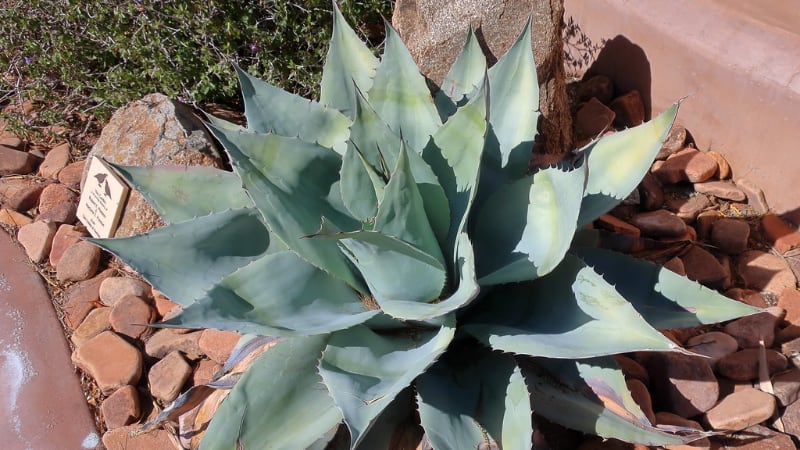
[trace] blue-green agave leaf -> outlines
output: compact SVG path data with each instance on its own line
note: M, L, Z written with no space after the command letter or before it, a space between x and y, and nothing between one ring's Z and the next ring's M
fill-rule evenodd
M208 290L225 276L255 260L267 252L270 245L270 234L255 209L247 208L220 212L155 229L146 234L126 238L110 239L86 239L116 255L140 274L154 287L179 304L188 305L197 299L202 298Z
M581 204L586 173L585 164L568 171L553 167L541 170L531 176L524 177L502 187L491 195L482 206L476 222L476 239L479 280L482 285L488 285L531 280L549 273L561 262L569 247L576 228L578 212Z
M679 108L679 103L675 103L668 109L650 121L635 127L621 131L592 142L581 151L587 155L588 175L585 197L582 205L578 222L579 228L590 223L617 205L633 191L650 168L655 157L673 125Z
M439 116L426 83L410 53L395 30L387 22L385 46L381 62L377 68L372 88L367 91L368 99L373 108L395 134L402 136L412 150L419 152L424 148L441 123Z
M344 153L349 132L350 120L340 112L281 89L253 76L236 66L237 72L239 76L247 121L247 130L260 133L272 133L287 137L297 137L306 142L333 149L340 154Z
M374 167L366 161L362 154L354 146L350 145L345 153L342 163L340 187L344 204L353 217L363 222L375 217L378 208L379 196L382 201L385 183L381 175L376 172Z
M497 441L503 449L531 449L532 427L530 397L514 358L509 355L478 349L471 349L468 354L445 356L417 379L418 403L421 423L433 447L438 450L479 448L482 444L489 445L492 440Z
M759 309L731 299L658 265L608 250L596 248L574 248L571 252L589 264L621 293L653 327L660 329L683 328L726 321L759 312Z
M455 334L455 321L452 317L437 331L406 331L392 335L380 335L362 325L333 333L319 365L319 371L336 404L340 408L351 435L351 448L358 446L364 435L370 428L379 414L390 404L393 399L432 364L446 349Z
M425 212L422 198L412 173L408 155L405 145L401 145L401 149L396 166L385 188L382 202L378 206L374 229L386 235L395 237L408 243L437 259L444 268L445 264L439 243L432 229Z
M456 240L460 232L465 231L469 213L477 188L485 135L488 125L488 84L484 81L482 89L468 104L460 108L436 133L422 155L437 176L450 205L450 223L447 244L443 247L446 258L455 261Z
M392 401L377 417L356 448L356 450L368 450L402 448L413 448L419 442L422 432L415 417L416 407L413 388L409 387L402 391Z
M525 175L534 139L536 135L539 112L539 88L536 69L531 48L531 23L529 19L525 28L508 51L488 72L489 83L491 88L491 106L490 121L492 138L487 139L486 155L490 160L492 166L501 168L506 180L511 181Z
M333 1L333 32L324 66L321 84L320 101L323 105L327 105L340 111L351 119L355 117L356 111L356 102L353 83L362 91L366 93L372 85L372 80L379 62L368 47L362 42L343 17L337 5Z
M315 444L337 426L342 417L316 371L316 366L327 340L327 335L289 338L277 343L262 354L238 382L216 412L201 442L200 450L243 449L265 448L290 450L308 447ZM268 411L280 411L276 414L264 413Z
M183 310L181 314L164 323L169 326L184 328L212 328L265 335L307 335L328 333L362 323L377 314L377 310L369 311L362 303L358 293L341 281L309 264L292 252L286 251L265 256L229 275L209 291L206 296Z
M252 207L253 203L242 188L241 180L234 173L203 166L163 166L147 167L114 165L115 169L139 192L167 223L179 222L225 210Z
M323 216L338 229L353 230L360 228L360 223L349 215L342 203L339 177L342 161L338 155L325 148L296 139L267 134L241 133L210 127L212 131L226 149L246 189L269 226L271 232L278 237L290 248L315 266L343 280L361 292L366 292L366 287L335 243L330 241L303 238L316 232Z
M679 347L650 326L626 300L598 274L578 259L568 255L554 271L527 284L506 285L493 291L490 300L481 303L482 310L469 319L462 328L494 349L521 354L554 358L583 358L635 351L681 351ZM620 324L625 324L626 333L619 333Z
M552 421L573 429L609 438L649 445L681 445L713 434L690 428L674 428L672 434L654 427L632 398L626 386L623 375L611 358L605 357L578 361L538 359L522 363L522 368L532 394L531 398L535 412Z
M247 129L246 127L234 123L214 116L208 113L204 112L205 117L207 118L211 125L216 126L214 127L222 128L234 131L246 131Z
M460 106L464 103L468 95L476 92L481 86L486 73L487 67L486 58L479 44L474 32L470 25L464 45L460 53L446 75L441 85L441 92L449 97L454 102Z

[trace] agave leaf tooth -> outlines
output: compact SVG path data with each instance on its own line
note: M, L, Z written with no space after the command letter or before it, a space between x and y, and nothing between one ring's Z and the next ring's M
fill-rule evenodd
M444 268L445 264L439 244L432 229L424 208L423 200L411 170L408 154L405 146L401 144L401 148L397 164L385 189L383 199L377 209L374 229L387 235L396 237L410 244L437 259Z
M611 358L596 358L578 361L568 360L550 360L525 358L520 365L532 394L531 398L534 410L546 418L569 428L609 438L649 445L682 445L716 433L693 429L677 427L670 432L652 426L632 398L625 385L624 377Z
M176 302L186 306L201 297L224 276L249 263L266 253L270 244L270 235L255 209L246 208L219 212L153 230L145 234L127 238L109 239L86 239L116 255L144 277L154 287ZM245 241L241 236L249 236Z
M488 72L489 81L492 91L490 120L492 133L497 139L488 141L489 145L486 152L493 166L501 168L506 180L515 180L526 173L533 142L536 135L539 112L539 88L534 60L531 48L531 22L530 17L523 31L509 50Z
M213 133L226 149L246 189L274 235L281 239L290 249L315 266L343 280L360 292L367 293L367 288L347 259L339 250L335 242L303 238L316 232L323 216L339 229L351 230L360 228L359 222L347 214L342 203L339 176L342 162L338 155L322 147L294 138L289 138L268 134L242 133L211 127Z
M445 255L455 261L455 247L458 234L465 230L471 206L476 194L481 167L481 161L486 131L488 126L489 100L488 83L484 78L484 83L480 92L464 106L459 109L444 125L437 130L422 156L437 176L450 205L450 224L447 243L443 248Z
M649 325L621 295L599 275L577 258L568 255L552 273L526 284L505 285L492 291L491 298L477 306L477 310L465 321L462 329L497 350L519 354L552 358L585 358L634 351L685 351ZM620 324L625 324L625 333L619 333Z
M676 274L661 266L647 261L639 260L608 250L596 248L573 248L571 252L589 264L621 293L653 327L660 329L683 328L725 321L759 312L759 309L728 298L689 279Z
M650 121L637 126L613 134L592 142L582 150L587 155L588 177L585 195L580 214L578 224L581 227L591 222L617 205L633 191L650 168L655 157L671 129L676 117L680 103L678 102Z
M473 29L470 24L464 44L461 51L445 77L441 85L441 91L455 102L458 106L462 106L469 99L468 95L475 93L477 88L481 85L487 69L486 57L484 55Z
M559 264L568 250L576 229L577 218L582 198L586 173L585 164L575 169L564 171L557 167L544 169L531 176L521 178L502 187L491 195L481 206L475 227L480 284L487 285L531 280L549 273Z
M375 217L378 207L378 194L382 199L385 182L358 150L355 146L349 145L342 162L340 187L343 203L353 217L363 222Z
M201 443L201 449L235 448L238 444L245 448L262 448L266 438L272 448L305 448L316 443L321 437L330 435L330 431L341 421L342 416L320 379L315 368L328 339L327 335L288 338L276 344L261 355L243 376L220 406L213 418ZM265 414L264 411L280 411L280 414Z
M374 423L379 414L390 404L393 399L432 364L445 350L455 334L455 319L451 316L446 324L435 331L419 331L380 335L361 325L333 333L319 363L319 372L342 414L351 436L351 449L356 448Z
M113 165L117 172L143 196L165 222L174 223L228 209L236 209L254 206L252 202L242 187L241 180L234 173L203 166L166 166L146 167Z
M340 112L294 94L289 93L249 74L237 66L235 66L239 76L247 121L247 130L262 133L272 133L287 137L298 137L306 142L318 144L324 147L331 148L340 154L344 153L349 132L350 120Z
M378 313L367 309L361 301L359 294L340 280L318 269L291 252L287 251L265 256L227 276L196 303L188 306L179 315L167 322L167 325L188 328L212 328L267 335L310 335L327 333L362 323Z
M411 148L417 150L424 148L434 133L441 125L441 121L424 78L420 73L410 53L396 31L387 22L384 52L381 62L377 69L372 86L367 92L370 104L394 133L399 135L402 129L403 137Z
M367 92L371 87L379 61L372 52L360 39L346 21L334 0L333 5L333 33L323 69L321 85L320 102L338 110L351 119L355 117L356 111L356 95L352 90L353 83L363 92Z

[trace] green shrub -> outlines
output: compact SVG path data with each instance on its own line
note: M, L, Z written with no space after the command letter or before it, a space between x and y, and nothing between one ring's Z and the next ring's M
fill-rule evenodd
M208 1L166 0L3 0L0 16L0 69L11 76L0 82L0 102L13 96L48 100L105 117L115 108L151 92L158 91L190 103L230 102L238 100L232 62L287 90L315 97L321 72L326 40L330 33L331 0L266 1L212 0ZM392 5L389 0L343 0L340 8L357 26L358 31L376 45L382 40L381 15L390 15Z

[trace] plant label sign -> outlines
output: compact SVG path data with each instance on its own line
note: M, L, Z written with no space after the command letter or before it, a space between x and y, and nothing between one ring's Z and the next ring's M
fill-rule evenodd
M89 163L89 167L78 207L77 215L80 221L85 225L92 236L96 238L105 238L112 237L117 227L124 204L129 192L129 188L115 172L101 159L93 157Z

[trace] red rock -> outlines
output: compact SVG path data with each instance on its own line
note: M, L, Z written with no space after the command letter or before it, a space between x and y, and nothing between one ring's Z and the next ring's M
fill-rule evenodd
M168 404L177 398L183 386L191 375L192 371L191 367L177 351L172 351L150 368L148 379L151 394L163 404Z
M111 331L105 331L86 342L72 353L72 360L74 364L83 370L97 382L98 386L104 394L109 394L125 385L137 383L142 374L143 362L142 356L136 348L129 344L123 339Z
M102 440L103 444L107 450L180 450L180 447L176 445L170 432L163 429L156 429L145 433L133 434L131 432L138 431L139 425L132 425L124 427L118 428L109 431L103 435Z
M59 223L72 223L76 221L77 201L77 195L67 187L60 184L50 184L42 191L39 202L39 213L36 217L36 220L49 220Z
M239 340L241 335L235 332L229 331L223 331L212 329L203 330L198 342L200 348L211 360L224 365Z
M146 325L153 322L155 315L153 310L148 303L141 298L133 295L128 295L115 302L111 310L109 319L112 327L117 333L136 339L139 339L153 330Z
M38 162L38 158L31 153L19 151L5 146L0 145L0 176L13 175L26 175L33 172Z
M685 267L683 261L678 257L674 257L664 263L663 267L673 272L682 276L686 275Z
M777 305L786 311L785 321L792 325L800 327L800 292L795 288L788 288L780 293Z
M627 387L631 394L634 401L638 404L649 421L652 424L656 423L655 413L654 412L651 397L647 387L644 383L636 379L627 379L626 382Z
M164 317L173 310L177 308L181 308L181 305L168 299L165 295L156 289L152 289L151 294L154 299L156 310L159 316Z
M714 437L712 440L719 443L720 447L711 447L720 450L724 447L725 449L738 450L795 450L797 448L793 442L791 437L786 434L778 432L764 426L758 425L747 428L739 433L733 435Z
M0 137L0 146L4 146L15 150L24 151L24 141L17 136L8 135L10 136L4 136Z
M575 118L574 126L576 134L580 139L587 138L593 138L611 127L615 117L614 112L595 98L591 98L580 107L577 112Z
M661 184L655 176L649 172L646 173L638 187L641 201L640 204L644 210L649 211L660 209L664 202L664 196Z
M20 212L28 211L36 207L39 202L42 192L50 183L46 183L32 182L26 186L22 187L11 194L5 202L5 206Z
M796 401L785 408L781 417L783 424L785 428L785 432L793 436L798 439L800 439L800 401Z
M209 383L220 369L224 366L209 359L201 359L195 368L192 375L192 385L194 386L203 385Z
M56 276L59 281L81 281L86 280L94 276L97 272L101 253L100 248L86 241L81 241L72 245L65 250L56 268Z
M634 215L631 219L631 223L635 226L640 229L643 235L653 237L678 237L683 235L686 230L686 224L680 218L666 210L657 210L655 211L642 213Z
M150 294L151 290L150 286L146 282L134 278L118 276L120 277L109 277L101 284L99 293L101 302L109 306L113 306L117 301L126 296L135 296L145 298Z
M723 218L716 221L713 226L711 234L711 243L721 251L728 254L738 254L747 250L750 233L750 228L747 222L739 220L726 218Z
M727 275L725 270L717 259L711 253L698 246L694 245L681 257L686 271L686 276L690 279L713 288L719 288L723 286Z
M661 167L657 170L653 172L662 182L672 184L684 181L688 181L693 183L697 183L709 180L717 172L718 168L716 161L711 157L693 148L688 147L669 157Z
M68 328L73 330L77 328L87 315L95 306L99 301L99 287L102 281L114 273L114 269L107 269L91 279L74 284L67 289L64 295L63 307L64 313L64 321Z
M692 417L708 410L716 404L719 393L719 386L709 363L705 358L698 356L691 356L679 353L658 353L651 356L647 362L647 366L650 379L651 392L655 408L660 411L669 411L684 417Z
M709 150L705 153L716 161L719 168L717 177L721 180L726 180L731 178L732 173L731 168L727 160L719 153L713 150Z
M757 250L750 250L741 254L738 260L738 272L746 287L762 291L770 292L777 295L786 289L796 287L797 282L795 276L792 271L784 260L778 256Z
M590 99L594 97L601 103L606 104L611 101L613 94L613 82L608 76L602 75L595 75L585 80L582 80L578 85L577 92L578 100L582 102Z
M769 419L776 412L776 404L774 396L756 389L750 388L732 394L726 397L717 405L706 413L705 418L710 427L715 430L738 431L760 423Z
M731 298L746 304L760 308L766 308L769 306L764 297L760 292L749 289L733 288L726 291L725 295Z
M49 150L39 168L39 175L44 178L57 179L58 173L69 163L70 155L70 147L69 143L63 143Z
M675 153L685 148L687 143L688 132L684 127L677 125L673 126L655 159L658 160L663 160Z
M32 261L38 263L42 262L50 251L53 239L56 232L56 227L54 223L46 222L34 222L20 228L16 237L25 249L27 255Z
M596 220L596 225L598 228L608 230L616 233L620 233L640 237L640 230L634 226L609 214L605 214Z
M51 222L74 224L77 220L77 202L67 202L59 205L45 212L38 214L35 218L36 221L42 220L53 221Z
M800 338L796 338L788 341L781 344L781 353L787 357L791 357L796 354L800 353Z
M599 437L590 437L583 441L580 446L577 447L577 450L647 450L650 448L643 445L624 442L616 439L603 439Z
M761 219L761 227L762 233L766 241L773 246L778 253L785 253L790 250L795 248L800 247L800 234L795 227L790 225L774 214L765 214Z
M736 340L731 336L725 333L716 331L711 331L689 338L686 342L686 349L704 356L708 357L709 364L714 368L718 360L737 351L739 346Z
M175 332L169 329L163 329L154 333L145 343L145 353L149 356L156 358L162 358L172 351L179 351L186 355L189 359L195 360L200 358L204 354L199 346L199 341L202 331L197 331L183 334Z
M677 197L671 197L666 200L666 205L669 210L673 212L687 224L693 222L701 212L711 206L710 201L706 195L702 194L697 194L687 198Z
M624 355L613 355L613 357L626 379L636 379L643 382L646 386L649 384L649 376L646 369L637 361Z
M790 368L789 370L777 374L772 377L772 381L774 394L780 405L785 407L797 401L800 397L800 371L796 368Z
M727 323L724 327L724 331L735 339L740 347L744 349L749 348L759 348L759 339L763 339L764 345L768 348L772 346L774 342L776 328L780 318L774 314L776 311L768 311L740 318Z
M740 202L746 200L746 195L732 183L728 181L711 181L707 182L694 184L694 188L696 192L712 195L718 198Z
M725 275L723 279L720 284L716 286L717 290L725 290L731 288L733 283L733 279L731 257L725 254L717 254L716 257L722 268Z
M111 325L109 319L111 308L105 307L92 309L86 317L76 329L70 337L70 339L76 348L81 346L92 338L107 330L111 329Z
M85 165L85 160L70 163L58 172L58 182L72 189L80 189L80 184Z
M49 256L50 264L54 267L56 267L66 249L75 243L80 241L80 238L87 236L89 234L81 227L68 224L61 224L58 228L54 236Z
M674 426L686 428L692 428L698 430L703 431L702 427L698 422L684 418L675 414L667 412L656 413L656 424L663 426ZM710 449L710 444L707 437L694 441L690 444L678 445L665 445L664 448L668 450L691 450Z
M710 239L711 231L715 222L724 217L719 214L719 211L707 210L699 213L695 220L695 225L699 238L705 240Z
M618 127L632 127L643 124L645 117L644 107L640 93L634 90L617 97L609 104L609 108L615 113L614 125Z
M759 349L753 349L751 348L738 351L722 358L717 362L717 370L719 374L733 380L744 381L753 380L758 378L758 361ZM786 369L788 364L785 356L771 349L766 349L767 365L768 371L771 375Z
M738 188L744 192L748 200L748 205L754 210L756 214L766 214L769 210L769 206L762 190L747 179L739 179L735 181Z
M2 223L14 227L20 227L28 224L33 222L33 219L25 215L14 210L5 208L0 208L0 223Z
M103 420L108 430L116 429L135 422L141 414L139 393L134 386L126 385L116 391L103 401L100 408Z

